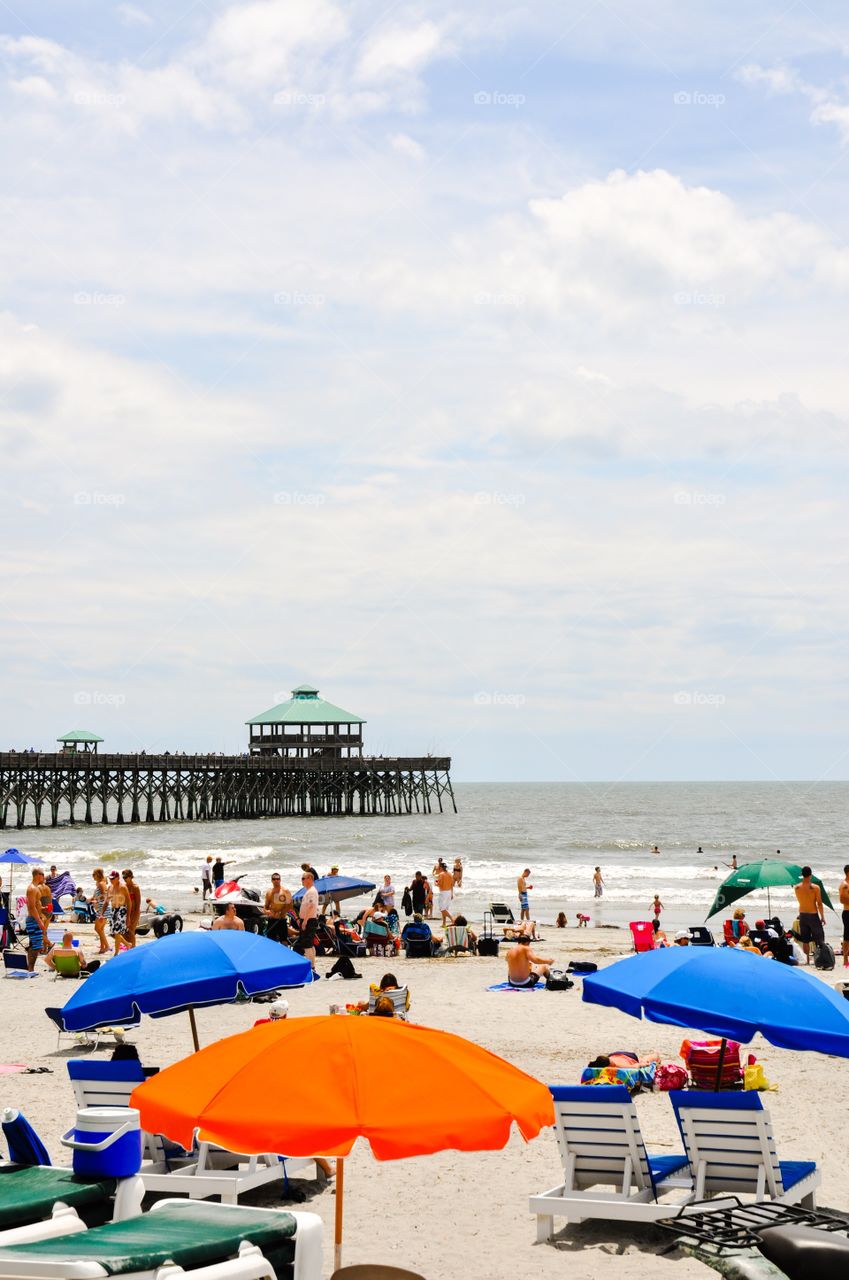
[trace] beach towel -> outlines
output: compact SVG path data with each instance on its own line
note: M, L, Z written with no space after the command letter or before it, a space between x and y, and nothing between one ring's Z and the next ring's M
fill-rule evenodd
M546 987L544 982L540 981L533 987L517 987L505 981L485 988L489 991L497 992L506 991L519 993L526 992L534 992L545 991Z
M581 1085L624 1085L632 1094L642 1088L652 1089L658 1064L652 1063L643 1067L635 1068L622 1068L610 1067L594 1068L588 1067L581 1073Z

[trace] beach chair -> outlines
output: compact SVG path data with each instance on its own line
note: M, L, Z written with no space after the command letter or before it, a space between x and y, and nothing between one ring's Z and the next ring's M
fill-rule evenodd
M141 1013L137 1012L132 1019L126 1020L112 1025L83 1032L68 1031L64 1025L62 1008L56 1007L45 1007L44 1012L56 1027L58 1032L57 1043L57 1051L61 1048L63 1035L79 1045L89 1046L96 1051L102 1039L107 1036L113 1036L116 1043L120 1043L123 1039L124 1031L140 1024L141 1020Z
M708 928L704 925L688 926L691 947L692 946L701 946L712 947L716 945L714 937Z
M445 944L447 954L455 957L462 952L468 955L472 955L468 934L467 926L450 925L445 928Z
M770 1117L756 1092L699 1094L672 1090L669 1095L684 1143L694 1184L695 1199L699 1201L719 1193L735 1194L750 1193L759 1201L770 1200L787 1204L801 1204L806 1208L815 1208L815 1192L821 1181L821 1173L813 1161L778 1161Z
M27 961L27 953L23 950L14 950L8 949L3 951L4 978L30 978L39 976L33 971L29 972Z
M71 1169L31 1165L0 1164L0 1247L73 1234L111 1220L117 1221L140 1213L145 1188L139 1178L109 1179L88 1179L76 1176Z
M738 1090L743 1088L744 1082L740 1043L727 1039L724 1043L719 1039L699 1041L684 1040L679 1051L690 1073L691 1089L716 1092L718 1083L721 1091ZM719 1060L722 1053L721 1075L718 1081Z
M153 1275L205 1280L322 1280L322 1222L316 1214L239 1206L224 1206L163 1199L147 1213L59 1239L0 1249L0 1280L97 1280L101 1277L122 1276L126 1280L152 1280Z
M488 907L494 923L501 926L516 923L512 910L507 904L499 902L492 902Z
M383 991L373 985L370 988L368 1011L369 1014L373 1013L378 999L382 997L389 997L392 1001L396 1017L405 1020L410 1003L410 996L408 987L393 988Z
M140 1173L146 1191L187 1194L191 1198L220 1197L223 1203L236 1204L240 1195L279 1178L288 1183L288 1176L315 1163L311 1158L291 1158L272 1153L249 1155L233 1152L206 1142L199 1142L193 1151L187 1151L162 1136L142 1131L143 1162ZM67 1067L78 1107L107 1106L129 1106L133 1090L156 1071L145 1067L136 1059L103 1062L86 1059L68 1059Z
M553 1235L555 1216L574 1223L593 1218L647 1222L670 1216L693 1199L687 1155L647 1155L634 1104L625 1086L591 1086L550 1086L555 1108L555 1128L565 1181L547 1192L530 1197L529 1210L537 1216L537 1241L545 1241ZM660 1203L659 1197L672 1189L680 1192L675 1201Z
M52 956L54 968L53 980L64 978L79 979L84 975L79 957L76 953L67 955L56 955Z
M654 951L654 933L651 921L639 921L628 923L632 936L634 951L638 953Z

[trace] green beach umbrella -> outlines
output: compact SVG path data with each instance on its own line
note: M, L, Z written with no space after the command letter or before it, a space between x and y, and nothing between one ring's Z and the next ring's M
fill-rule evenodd
M802 879L802 866L772 859L765 859L739 866L723 883L718 890L707 918L730 906L739 899L756 890L766 888L768 897L768 911L771 911L769 892L770 887L796 886ZM820 889L824 905L834 909L822 881L813 875L812 880Z

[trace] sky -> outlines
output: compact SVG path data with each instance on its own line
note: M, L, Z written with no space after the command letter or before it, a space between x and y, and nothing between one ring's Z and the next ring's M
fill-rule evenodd
M0 9L0 398L2 746L48 748L68 728L95 729L107 750L244 750L247 720L305 681L367 720L366 747L378 754L451 753L457 780L847 779L847 714L847 305L849 301L849 12L835 0L674 4L666 0L485 0L335 4L334 0L174 0L106 5L89 0L4 0Z

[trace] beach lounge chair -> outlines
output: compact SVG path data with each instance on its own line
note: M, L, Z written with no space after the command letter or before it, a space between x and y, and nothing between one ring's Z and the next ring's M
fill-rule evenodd
M688 930L690 939L690 946L701 946L712 947L716 945L714 937L708 928L704 925L698 925L696 926L689 926Z
M196 1149L189 1152L161 1136L142 1131L143 1161L140 1173L146 1191L185 1194L192 1198L220 1197L223 1203L236 1204L240 1195L266 1183L281 1179L286 1183L289 1175L315 1163L309 1158L282 1157L275 1153L248 1155L225 1150L207 1142L198 1143ZM132 1059L104 1062L86 1059L70 1059L67 1064L78 1107L105 1106L129 1106L132 1091L155 1071Z
M814 1208L816 1190L822 1179L814 1161L778 1161L770 1117L756 1092L707 1094L672 1090L669 1095L683 1139L694 1183L695 1199L700 1201L718 1193L752 1193L758 1201L768 1200Z
M57 1007L46 1007L44 1012L56 1027L58 1032L57 1043L57 1051L61 1048L62 1036L66 1037L81 1045L90 1046L96 1051L102 1039L107 1036L113 1036L116 1042L121 1042L125 1030L139 1025L141 1020L140 1011L132 1019L107 1027L103 1027L84 1032L75 1032L66 1030L62 1015L62 1009Z
M0 1249L0 1280L96 1280L100 1277L121 1276L129 1280L151 1280L157 1274L176 1280L261 1280L320 1280L322 1273L322 1221L316 1214L244 1207L212 1205L165 1199L156 1204L150 1212L59 1239Z
M502 926L515 923L515 919L512 910L507 904L499 902L491 902L489 908L492 918L495 924Z
M529 1210L537 1216L537 1241L546 1241L554 1232L554 1217L562 1217L573 1223L594 1218L648 1222L672 1215L679 1208L692 1200L692 1183L686 1154L649 1156L644 1144L635 1107L625 1086L550 1086L555 1106L555 1127L565 1182L544 1193L530 1197ZM658 1202L660 1195L672 1190L680 1192L675 1201Z
M632 934L634 950L637 954L654 950L654 933L651 921L629 922L629 928Z
M71 1169L40 1166L0 1164L0 1247L72 1234L113 1219L117 1221L140 1213L144 1190L140 1179L86 1179L76 1176Z

